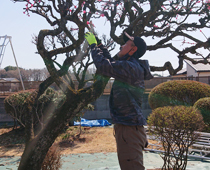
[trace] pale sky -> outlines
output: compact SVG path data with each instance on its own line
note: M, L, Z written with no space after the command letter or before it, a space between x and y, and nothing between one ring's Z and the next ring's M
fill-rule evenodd
M50 28L43 18L33 14L29 17L27 15L23 14L23 8L25 4L26 3L13 3L12 1L8 0L0 0L0 17L1 21L0 28L0 36L9 35L7 36L12 36L12 44L14 49L18 64L19 67L26 68L26 69L33 68L44 68L45 66L43 61L41 57L37 54L35 54L36 50L36 46L32 43L31 42L33 33L34 34L38 35L39 30L42 29ZM10 45L9 43L6 48L5 53L1 67L2 68L9 65L15 66L15 62Z
M12 36L12 42L16 57L17 58L18 66L24 68L28 69L39 68L44 68L45 66L43 61L41 57L37 54L35 54L36 50L36 46L31 43L33 33L34 34L38 35L40 29L50 29L49 24L41 17L35 14L31 13L29 17L23 13L23 8L25 5L25 3L14 3L9 0L0 0L0 17L1 21L0 28L0 36L9 35L7 36ZM171 52L171 50L164 49L159 51L151 52L147 52L143 57L143 59L148 59L150 64L157 66L162 66L165 61L171 61L174 66L178 66L178 61L175 53ZM1 68L3 68L9 65L15 66L15 62L10 45L9 43L6 48L6 49ZM96 25L96 29L102 36L102 33L109 34L107 29L107 25L104 25L104 20L102 19L97 23L93 23ZM152 44L151 40L145 40L147 44ZM114 52L115 54L119 50L118 46ZM3 43L1 38L0 45ZM164 75L168 74L164 71ZM200 37L204 35L199 34ZM159 74L163 74L160 71Z

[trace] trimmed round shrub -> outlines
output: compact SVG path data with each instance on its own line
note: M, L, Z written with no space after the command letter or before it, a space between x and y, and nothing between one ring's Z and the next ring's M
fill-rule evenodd
M195 102L201 98L208 97L210 97L210 86L207 84L195 81L189 80L174 80L166 82L160 84L153 88L149 95L149 98L148 98L150 106L153 109L160 107L167 106L185 105L186 106L193 106Z
M199 109L203 117L205 124L208 124L206 125L210 126L210 97L205 97L207 98L202 98L197 101L194 105L195 108Z
M161 157L163 158L164 162L162 169L185 169L187 162L187 156L189 148L195 141L199 135L194 131L199 131L203 129L204 124L202 116L198 110L192 106L167 106L163 107L160 107L152 111L151 115L148 118L148 126L150 133L156 136L160 140L162 145L165 152ZM178 154L176 155L178 149Z
M155 126L157 131L161 131L166 128L175 129L179 129L192 131L197 130L201 130L203 127L204 121L203 123L203 118L199 110L192 106L167 106L163 107L160 107L152 111L148 118L148 126Z

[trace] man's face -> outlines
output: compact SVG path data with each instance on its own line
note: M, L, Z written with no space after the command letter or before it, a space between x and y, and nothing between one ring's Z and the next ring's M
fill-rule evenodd
M119 57L122 57L128 53L130 56L134 54L137 49L137 48L134 43L133 41L129 40L124 44L124 45L120 47L120 52L118 54Z

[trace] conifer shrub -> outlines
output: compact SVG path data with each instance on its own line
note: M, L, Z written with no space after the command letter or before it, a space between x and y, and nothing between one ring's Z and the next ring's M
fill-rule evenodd
M210 97L207 97L199 99L196 103L195 101L194 107L198 109L198 111L199 109L203 117L204 122L206 125L205 131L206 131L210 132Z
M24 90L26 91L21 91L14 93L13 94L6 97L4 101L4 106L6 113L10 115L13 119L17 120L20 124L20 125L24 127L25 125L25 118L24 114L26 111L26 107L23 107L25 103L26 98L35 90Z
M160 84L153 88L149 95L149 98L148 98L150 106L153 109L160 107L167 106L174 106L178 105L193 106L195 102L201 98L208 97L210 97L210 86L207 84L195 81L187 80L174 80L166 82Z
M31 101L27 99L31 96L33 97L34 96L33 93L35 93L35 90L27 90L25 91L21 91L13 94L5 98L4 103L5 110L7 114L8 114L13 118L18 121L21 126L24 127L25 127L25 115L28 114L27 112L29 105L29 101ZM38 104L36 110L36 115L34 115L33 122L34 125L38 124L41 121L44 123L43 121L47 121L50 115L50 113L55 107L53 106L59 107L59 105L65 97L64 94L53 90L52 88L48 88L43 95L42 94L38 100ZM45 109L49 109L48 110L49 115L45 117L45 120L41 120L44 117L43 114L45 111Z
M162 145L165 152L161 157L163 158L164 162L162 169L185 169L187 165L187 155L189 148L195 141L198 137L198 133L195 133L195 131L199 131L203 129L204 124L202 116L198 110L192 106L164 106L166 107L161 107L154 109L148 118L148 126L150 133L156 136L160 140Z

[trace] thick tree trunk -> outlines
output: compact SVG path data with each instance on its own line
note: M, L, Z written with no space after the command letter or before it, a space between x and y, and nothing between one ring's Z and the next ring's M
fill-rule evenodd
M29 145L26 147L21 159L20 166L19 164L18 170L40 170L41 168L42 163L49 149L54 142L57 137L62 129L65 127L65 124L63 123L59 124L55 124L55 127L57 127L52 130L54 131L47 130L43 130L45 131L43 134L39 135L31 141Z
M44 159L49 149L54 142L57 137L64 128L69 121L78 113L89 103L94 101L102 94L103 90L109 79L109 78L102 79L104 78L102 78L101 80L94 83L93 86L83 90L73 96L68 96L65 102L59 109L55 110L54 114L53 115L49 120L49 121L44 127L38 135L34 138L27 144L21 159L20 164L18 168L18 170L40 170Z
M67 121L73 117L73 115L77 114L73 110L72 114L69 114L70 107L69 104L65 103L62 108L63 109L59 109L49 121L42 131L33 139L30 142L26 147L22 156L20 164L18 170L37 170L41 169L41 166L46 154L51 146L54 142L57 137L64 128L66 125ZM81 101L77 101L78 105L74 110L78 112L79 111L83 108L85 103L84 104L80 104Z

